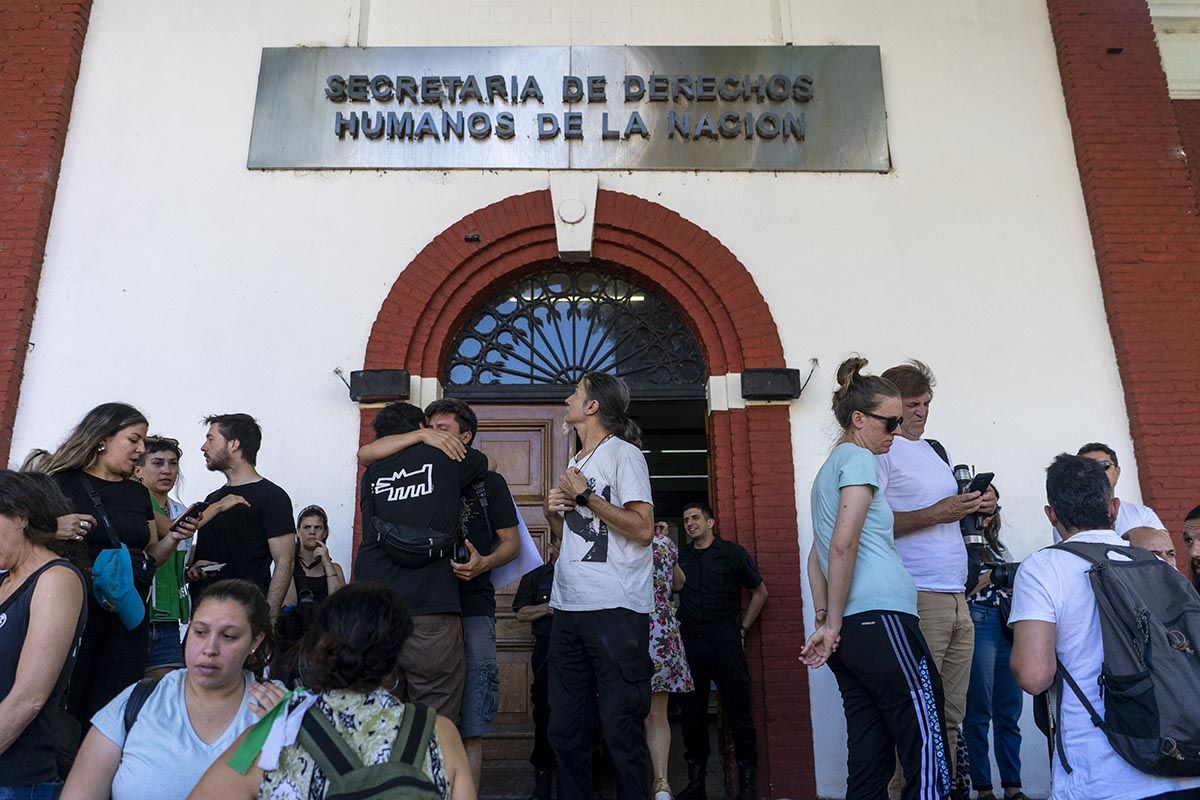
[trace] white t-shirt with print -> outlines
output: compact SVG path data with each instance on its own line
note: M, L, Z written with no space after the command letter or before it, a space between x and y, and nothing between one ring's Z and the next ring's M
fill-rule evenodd
M896 435L888 453L877 456L879 480L885 496L893 512L908 512L924 509L959 492L952 469L925 440L912 441ZM921 591L956 593L964 592L967 575L967 556L958 521L937 524L895 536L895 544L904 565Z
M1087 574L1091 564L1073 553L1047 548L1026 557L1016 577L1009 622L1037 620L1056 624L1056 654L1098 713L1104 716L1104 704L1098 684L1103 658L1102 635L1096 603ZM1056 754L1053 760L1051 800L1136 800L1158 794L1200 786L1200 778L1167 778L1152 776L1137 770L1113 750L1102 730L1093 725L1086 710L1069 687L1064 687L1060 722L1065 754L1074 772L1068 774ZM1113 530L1077 532L1069 541L1127 545Z
M127 688L93 716L92 723L100 733L123 749L112 787L112 800L184 800L208 768L257 718L247 707L252 698L248 690L255 680L252 673L244 671L245 689L239 709L227 729L211 745L201 741L191 723L183 696L186 669L178 669L164 676L144 703L127 738L124 726L124 711L134 685Z
M653 568L652 550L610 530L584 506L564 514L563 539L556 566L550 604L555 610L580 611L624 608L648 614L653 608L652 572ZM596 494L619 508L630 502L652 503L648 466L640 449L614 436L606 440L590 454L572 459L570 466L579 468Z

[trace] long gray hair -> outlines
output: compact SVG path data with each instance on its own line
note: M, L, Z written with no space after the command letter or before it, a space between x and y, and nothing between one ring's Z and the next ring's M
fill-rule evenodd
M629 416L630 392L625 382L620 378L602 372L589 372L583 378L588 399L596 401L599 405L598 413L601 425L606 431L637 447L641 447L641 429Z
M73 469L83 469L91 465L97 457L100 445L106 438L131 425L148 424L146 417L136 409L128 404L114 402L101 404L88 412L60 446L53 453L42 450L33 450L22 465L22 471L38 471L52 474Z

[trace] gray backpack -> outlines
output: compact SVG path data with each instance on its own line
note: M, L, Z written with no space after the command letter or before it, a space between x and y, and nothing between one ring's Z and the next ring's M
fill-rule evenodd
M380 764L364 765L356 752L344 739L325 715L315 708L310 708L302 721L297 742L316 762L328 781L326 800L366 800L370 798L388 798L392 800L441 800L441 795L422 770L436 721L436 713L422 705L406 704L400 729L392 747L389 760Z
M1092 565L1087 574L1096 600L1102 634L1103 664L1098 680L1106 714L1102 719L1060 661L1056 678L1059 714L1061 719L1062 683L1068 684L1090 716L1092 723L1104 732L1116 753L1137 769L1153 775L1176 777L1200 776L1200 596L1184 576L1146 550L1132 547L1068 541L1053 546L1087 560ZM1072 771L1062 746L1061 726L1056 726L1055 746L1066 771ZM1110 560L1109 554L1117 554L1130 560Z

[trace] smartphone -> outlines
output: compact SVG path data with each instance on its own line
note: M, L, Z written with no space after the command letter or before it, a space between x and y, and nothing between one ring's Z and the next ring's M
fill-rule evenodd
M211 564L202 566L197 568L199 572L206 574L217 572L224 568L227 564L221 563L219 564Z
M210 504L204 501L198 501L190 506L170 527L172 531L177 530L181 521L186 519L194 521L197 521Z
M976 474L968 486L965 493L980 492L984 492L991 484L994 477L994 473L990 472Z

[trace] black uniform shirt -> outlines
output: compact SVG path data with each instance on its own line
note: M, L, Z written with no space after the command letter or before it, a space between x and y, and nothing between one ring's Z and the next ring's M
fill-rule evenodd
M679 564L686 578L680 597L680 602L677 616L682 625L721 623L736 623L740 615L742 587L753 590L763 582L756 565L744 548L717 536L708 548L698 549L690 545L680 552Z
M535 568L522 577L512 603L514 613L527 606L545 604L549 602L554 576L554 563L549 563ZM535 637L549 637L551 631L553 616L547 615L531 623L532 632Z

